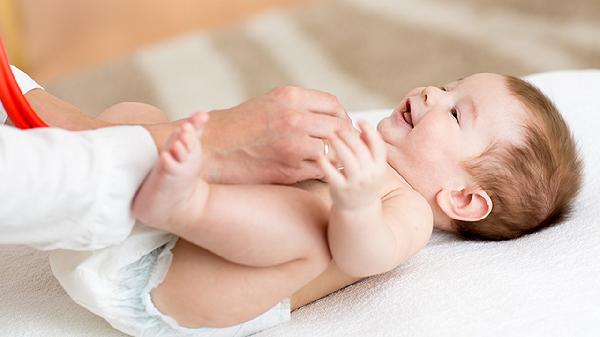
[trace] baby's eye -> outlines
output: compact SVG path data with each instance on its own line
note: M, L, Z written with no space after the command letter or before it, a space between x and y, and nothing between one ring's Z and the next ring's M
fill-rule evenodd
M450 109L450 111L451 115L457 120L458 123L458 114L457 109L453 107L453 108Z
M446 87L445 86L442 86L438 88L441 89L443 91L448 91Z

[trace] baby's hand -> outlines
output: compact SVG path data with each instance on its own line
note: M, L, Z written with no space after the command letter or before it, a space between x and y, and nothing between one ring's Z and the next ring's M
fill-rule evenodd
M339 209L355 209L370 205L375 201L379 201L385 178L387 164L385 143L378 132L364 121L359 121L359 127L362 132L345 131L334 134L327 139L335 152L339 162L344 167L340 172L323 154L319 157L318 162L330 186L330 191L334 205Z

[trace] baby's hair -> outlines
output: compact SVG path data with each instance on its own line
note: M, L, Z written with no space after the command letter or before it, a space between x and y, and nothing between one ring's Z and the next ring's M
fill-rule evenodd
M568 126L555 106L538 88L516 77L506 76L506 84L509 91L528 109L529 117L524 128L524 142L520 144L496 144L474 160L465 163L465 167L480 187L488 193L493 205L491 213L483 220L472 222L453 220L453 224L461 236L471 239L498 240L505 240L519 237L561 222L568 218L573 207L574 200L581 186L582 174L582 164L577 152L577 147Z

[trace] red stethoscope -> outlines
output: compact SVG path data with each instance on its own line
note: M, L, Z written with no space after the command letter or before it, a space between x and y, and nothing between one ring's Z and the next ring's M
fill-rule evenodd
M10 68L9 62L2 38L0 36L0 100L13 124L20 129L25 129L41 127L49 126L37 115L21 92L20 88L17 83Z

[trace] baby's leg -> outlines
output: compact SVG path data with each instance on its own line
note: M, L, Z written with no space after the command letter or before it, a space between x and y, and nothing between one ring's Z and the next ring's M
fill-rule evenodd
M226 260L190 243L180 239L173 250L173 261L164 281L152 291L152 301L161 312L172 317L181 325L189 327L226 327L252 319L282 300L290 296L325 270L329 263L329 259L316 253L311 259L297 260L274 266L259 268L239 265Z
M159 161L141 187L133 203L134 214L144 224L171 232L222 257L233 262L250 266L270 266L304 258L315 253L329 255L325 232L328 218L325 206L314 196L300 189L285 186L265 185L210 185L198 177L201 167L201 147L193 127L188 123L171 137L167 145L168 150L161 153ZM202 123L194 120L198 115L190 120L199 127Z

